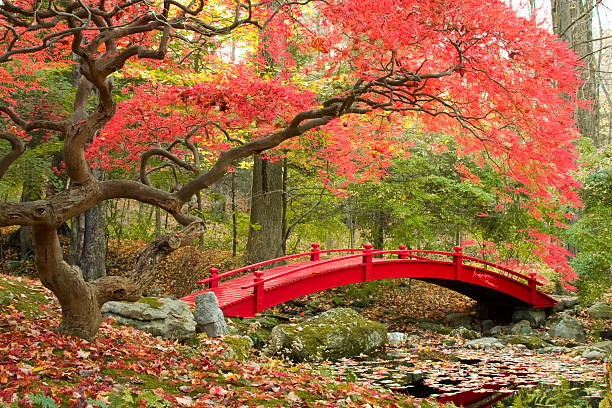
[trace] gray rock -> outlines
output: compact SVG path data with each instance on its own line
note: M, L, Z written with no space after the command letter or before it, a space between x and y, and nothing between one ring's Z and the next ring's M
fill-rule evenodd
M605 327L607 328L603 328L600 332L600 336L602 340L612 340L612 327Z
M470 315L461 313L449 313L445 318L449 325L455 328L459 327L463 327L471 329L471 322L472 318Z
M595 302L592 306L588 308L588 313L590 317L600 319L612 319L612 308L609 304L601 302Z
M558 301L553 308L553 312L557 313L567 309L572 309L578 302L578 296L556 295L552 296Z
M504 344L498 339L493 337L484 337L482 338L476 339L466 342L464 346L471 348L496 349L504 348Z
M120 302L108 302L103 305L102 310L103 317L112 317L121 325L133 327L166 339L185 340L191 337L195 334L196 324L192 314L187 303L175 299L163 298L155 300L160 304L153 307L148 304L139 302L132 303Z
M463 327L459 327L457 328L452 330L450 334L449 335L453 337L461 337L465 339L471 340L476 339L480 337L479 333L473 330Z
M396 347L400 346L405 343L408 337L407 334L400 332L392 332L387 334L387 343L392 347Z
M248 336L224 336L221 342L228 346L221 355L225 359L234 359L240 361L247 361L251 356L251 350L254 345L253 340Z
M588 349L583 352L581 356L586 359L591 360L599 360L604 358L606 354L600 351L592 349Z
M167 318L167 313L160 309L152 307L148 304L139 302L132 302L134 303L127 302L111 301L103 304L102 311L103 315L117 315L125 318L143 321L147 321L163 319Z
M534 331L532 334L532 335L541 339L547 342L550 342L551 340L550 334L547 332L540 332Z
M588 348L582 354L582 358L586 358L588 360L600 360L606 356L606 354L598 350Z
M271 334L271 343L270 347L272 352L282 354L295 361L334 359L356 356L362 353L368 353L382 347L387 341L387 332L385 326L379 323L368 320L353 310L346 308L338 308L329 310L319 315L297 324L284 324L274 327Z
M544 310L540 309L517 309L513 311L512 320L513 322L528 321L531 327L535 328L540 326L544 322L546 318L546 314Z
M493 327L485 334L487 334L491 336L499 336L503 334L504 330L503 326L500 326L498 325Z
M214 293L210 292L206 292L198 295L194 298L195 306L195 310L194 317L197 324L196 331L200 333L204 332L211 337L219 337L228 334L228 331L224 316L219 306L218 301Z
M564 308L566 309L570 309L577 305L578 303L578 297L576 296L564 296L560 298L563 300Z
M560 314L558 319L556 319L551 326L549 333L551 337L558 337L563 339L574 340L580 342L584 342L586 338L585 332L580 322L576 319L566 314Z
M602 351L607 354L612 353L612 341L603 341L599 342L593 343L588 346L590 348L598 349Z
M491 320L482 320L480 323L481 330L483 334L489 333L489 332L492 328L496 326L495 322Z
M563 301L557 299L557 303L553 306L552 311L553 313L557 313L561 312L565 309Z
M525 320L522 320L512 326L510 330L511 335L512 334L525 335L530 335L534 332L529 321Z
M567 351L565 347L556 346L553 346L549 347L545 347L538 350L538 353L543 354L559 354L564 353Z
M550 346L550 345L538 337L525 335L509 335L502 338L503 342L507 344L518 345L524 345L531 350L535 350Z

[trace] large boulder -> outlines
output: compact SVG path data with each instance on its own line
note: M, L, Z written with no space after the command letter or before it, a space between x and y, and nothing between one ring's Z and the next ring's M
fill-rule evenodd
M580 342L584 342L586 339L586 335L584 329L578 320L566 314L561 314L556 316L551 325L549 333L551 337L558 337L563 339L574 340Z
M387 331L384 325L368 320L352 309L344 308L336 308L297 324L284 324L274 327L271 334L271 350L276 353L283 354L295 361L333 359L356 356L362 353L368 353L382 347L387 341Z
M104 317L112 317L121 325L133 327L166 339L183 340L190 339L195 333L196 323L187 303L175 299L165 298L145 298L140 301L135 303L111 301L104 304L102 308L102 313Z
M588 313L590 317L598 319L612 319L612 308L609 304L601 302L595 302L592 306L588 308Z
M194 297L195 309L194 317L197 324L196 330L199 334L203 332L212 337L219 337L228 334L228 330L224 316L219 306L218 300L213 292L205 292Z

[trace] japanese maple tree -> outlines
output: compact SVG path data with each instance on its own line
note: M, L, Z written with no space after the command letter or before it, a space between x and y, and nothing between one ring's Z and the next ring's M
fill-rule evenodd
M0 226L32 225L38 272L43 284L56 294L64 311L57 331L87 339L94 337L101 321L100 307L109 300L135 300L139 295L143 276L109 277L85 283L79 269L64 262L56 230L64 222L106 199L127 198L158 206L189 228L179 241L200 230L205 222L187 213L185 207L194 194L220 180L236 160L279 147L316 146L312 154L330 158L349 178L358 171L362 179L385 169L385 162L406 139L399 130L404 120L418 123L427 132L454 133L462 153L481 163L491 163L500 174L512 181L512 192L526 195L529 207L578 205L570 170L575 168L573 109L578 82L574 69L577 64L574 54L533 21L518 17L500 1L452 0L358 0L306 1L176 0L63 0L47 1L0 1L0 111L3 115L0 137L12 145L0 161L0 178L24 150L23 140L32 129L56 132L63 141L64 170L71 181L64 191L35 202L0 203ZM68 67L76 63L81 77L74 100L74 112L66 117L40 117L38 112L27 112L12 95L17 87L36 86L22 83L22 73L45 67ZM164 159L190 172L192 178L168 191L154 187L148 179L151 158ZM266 47L251 57L228 63L218 53L237 32L265 39ZM182 80L155 80L113 93L114 81L137 76L140 69L180 71ZM129 167L138 162L140 182L126 179L95 180L91 165ZM96 106L88 109L87 100L95 89ZM279 69L274 75L264 73L271 62ZM308 62L293 63L295 54Z

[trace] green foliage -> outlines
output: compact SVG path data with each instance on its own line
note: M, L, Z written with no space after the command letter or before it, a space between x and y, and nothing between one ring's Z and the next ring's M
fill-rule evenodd
M37 392L36 394L30 393L26 395L30 401L34 408L59 408L58 406L52 398L48 396L46 396L41 392Z
M574 250L577 256L570 262L580 279L576 282L581 304L586 304L601 296L612 284L610 269L612 265L612 204L612 161L610 157L612 150L611 146L598 151L594 149L590 141L581 140L582 157L587 163L580 178L585 188L580 193L584 206L582 211L565 232L565 238Z
M135 408L143 406L153 408L161 408L170 407L173 405L170 401L166 400L153 392L149 391L138 392L134 394L127 389L124 389L123 392L115 392L109 395L110 406L115 407Z
M346 368L343 373L345 376L345 381L348 383L354 383L358 381L358 378L355 372L349 368Z
M496 407L517 408L552 407L553 408L583 408L594 407L593 403L584 398L584 390L580 387L574 387L566 380L562 380L561 385L554 387L540 386L532 388L525 388L521 389L511 397L497 404Z

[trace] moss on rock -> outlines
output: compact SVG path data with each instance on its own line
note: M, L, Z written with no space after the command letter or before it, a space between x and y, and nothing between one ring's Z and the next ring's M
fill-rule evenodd
M159 309L163 306L163 302L160 301L159 298L151 297L141 297L137 302L146 304L155 309Z
M283 354L295 361L331 359L338 359L371 352L383 346L387 340L387 331L385 326L379 323L368 320L352 309L342 308L336 308L325 312L298 324L285 324L276 326L272 331L271 340L271 347L273 352Z
M511 335L503 337L504 342L515 345L520 344L525 345L528 349L533 350L542 348L548 345L546 342L539 338L534 336L516 335Z
M225 336L221 339L223 343L229 347L223 352L222 357L226 359L234 359L240 361L246 361L250 358L251 354L250 350L253 346L253 342L250 337L246 336Z

